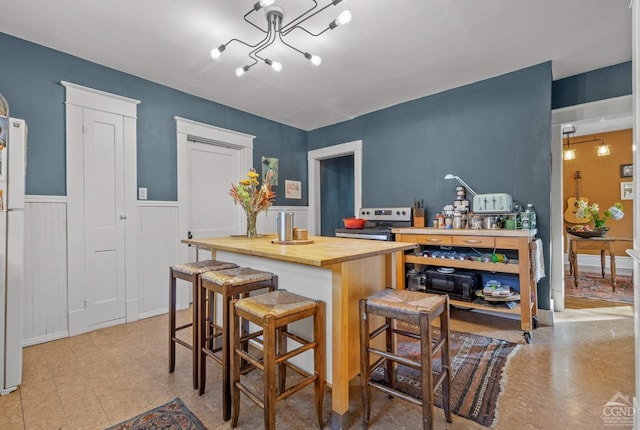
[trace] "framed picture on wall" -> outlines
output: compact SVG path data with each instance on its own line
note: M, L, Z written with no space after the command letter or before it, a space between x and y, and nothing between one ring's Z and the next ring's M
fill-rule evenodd
M633 164L623 164L621 165L620 166L620 177L633 177Z
M633 182L622 182L620 183L621 189L621 200L632 200L633 198Z

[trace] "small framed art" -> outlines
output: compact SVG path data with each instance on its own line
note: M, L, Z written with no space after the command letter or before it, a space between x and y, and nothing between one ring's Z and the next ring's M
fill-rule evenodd
M620 177L633 177L633 164L623 164L621 165L620 166Z

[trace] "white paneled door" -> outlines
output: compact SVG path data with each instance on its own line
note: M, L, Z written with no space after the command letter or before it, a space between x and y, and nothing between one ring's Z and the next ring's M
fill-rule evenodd
M228 193L232 182L236 182L241 179L240 166L240 150L211 144L189 141L187 153L188 166L189 236L195 238L228 236L237 232L239 227L238 213L231 198ZM196 259L194 254L189 257Z
M125 317L125 212L123 164L124 160L123 141L123 116L89 109L84 109L84 176L85 250L85 270L87 306L91 311L87 313L87 325L92 326Z

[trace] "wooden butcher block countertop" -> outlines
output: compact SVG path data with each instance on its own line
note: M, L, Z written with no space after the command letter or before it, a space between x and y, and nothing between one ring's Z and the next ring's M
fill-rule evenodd
M313 243L301 245L292 245L272 243L276 235L268 235L258 238L247 238L243 236L220 237L216 238L188 239L182 240L183 243L214 250L219 250L257 256L306 265L324 267L343 262L396 252L415 248L417 244L388 241L366 240L316 236L308 236Z

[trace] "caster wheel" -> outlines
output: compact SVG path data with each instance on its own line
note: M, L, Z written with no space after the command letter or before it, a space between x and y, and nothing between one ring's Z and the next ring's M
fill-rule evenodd
M532 318L532 321L533 329L535 329L539 328L539 321L537 316L536 316Z
M531 344L532 342L532 336L530 332L524 332L523 336L524 336L525 341L527 344Z

